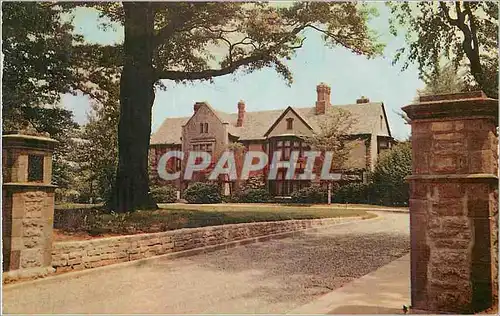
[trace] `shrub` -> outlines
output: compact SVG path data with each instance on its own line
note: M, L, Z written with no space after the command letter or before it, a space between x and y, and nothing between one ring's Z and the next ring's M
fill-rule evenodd
M357 183L350 183L340 187L333 195L332 200L336 203L366 204L371 203L372 199L373 191L373 184Z
M374 194L375 198L374 202L378 204L390 206L404 206L408 205L409 197L409 186L405 179L407 176L411 175L412 167L412 158L411 145L408 141L397 145L390 150L385 152L380 156L373 173L373 180Z
M270 196L267 190L262 188L250 188L243 191L241 191L236 200L239 202L244 203L266 203L270 201Z
M172 186L168 185L163 186L153 187L152 187L150 191L150 193L155 202L160 203L172 203L176 202L177 198L177 189Z
M77 191L72 189L58 188L56 189L55 190L55 201L59 203L76 203L81 202L81 196L80 192Z
M216 184L196 182L187 188L184 193L184 197L187 202L193 204L204 204L221 203L222 200L219 186Z
M303 188L297 191L294 191L291 195L291 199L293 203L309 204L320 203L326 203L328 195L327 189L316 185L314 185L309 187Z

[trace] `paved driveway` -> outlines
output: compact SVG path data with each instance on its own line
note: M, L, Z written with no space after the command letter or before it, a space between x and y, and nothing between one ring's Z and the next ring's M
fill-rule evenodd
M56 313L60 314L81 313L285 313L309 302L320 296L378 268L409 252L409 214L378 212L383 218L333 226L316 232L307 232L294 237L253 244L184 258L152 260L114 269L108 269L68 278L47 279L39 282L3 289L3 313Z

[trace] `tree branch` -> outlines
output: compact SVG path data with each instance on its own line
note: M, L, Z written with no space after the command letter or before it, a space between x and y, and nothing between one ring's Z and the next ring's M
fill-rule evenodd
M241 59L233 62L229 66L219 69L209 69L197 72L171 71L167 70L163 71L156 71L157 79L182 80L194 80L209 79L213 77L221 76L233 73L234 71L243 66L249 65L256 62L263 61L267 61L267 55L261 53L250 56Z
M451 25L457 26L458 20L459 19L455 19L451 18L451 17L449 13L449 9L445 2L440 1L439 3L440 7L443 11L444 12L446 17L448 21Z

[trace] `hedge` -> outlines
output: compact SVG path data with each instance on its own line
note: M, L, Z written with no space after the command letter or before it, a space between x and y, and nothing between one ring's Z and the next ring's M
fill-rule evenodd
M169 185L154 187L150 188L150 193L154 201L158 203L172 203L176 202L177 198L177 189Z
M216 184L208 183L196 182L191 185L185 190L184 194L184 198L188 203L195 204L206 204L221 203L222 199L220 191L220 187Z

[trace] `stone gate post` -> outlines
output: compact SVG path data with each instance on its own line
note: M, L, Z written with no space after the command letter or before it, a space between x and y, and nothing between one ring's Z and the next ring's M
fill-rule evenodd
M3 174L2 197L2 249L4 278L11 279L43 275L52 272L51 258L54 205L54 192L55 186L51 184L52 172L52 154L56 141L47 137L17 134L4 134L2 138L2 170Z
M498 100L487 98L481 91L467 93L449 94L420 97L419 102L402 108L411 119L413 163L412 174L409 178L410 186L411 280L411 304L414 312L441 313L470 313L487 309L498 301L498 161L498 140L497 136L498 116Z

